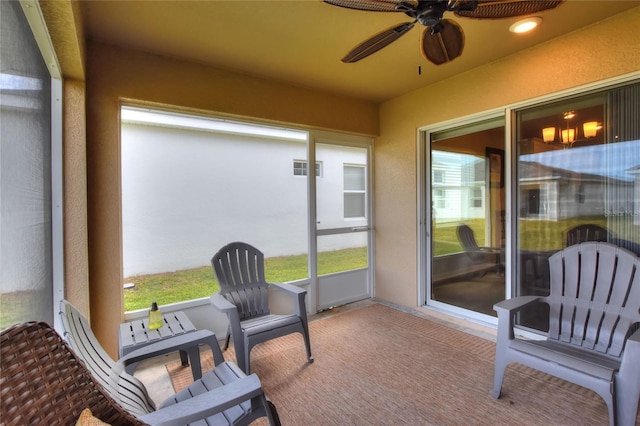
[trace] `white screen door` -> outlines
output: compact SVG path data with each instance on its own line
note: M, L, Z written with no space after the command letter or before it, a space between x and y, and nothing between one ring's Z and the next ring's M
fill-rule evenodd
M314 138L316 172L315 187L315 265L317 280L317 311L372 297L371 263L371 244L370 171L371 145L369 139L340 137L324 137Z

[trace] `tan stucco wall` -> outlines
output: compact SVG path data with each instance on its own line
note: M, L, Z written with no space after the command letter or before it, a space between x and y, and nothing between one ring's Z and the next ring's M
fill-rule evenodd
M89 242L89 272L92 328L107 350L114 356L117 349L117 326L122 320L123 305L122 292L122 266L119 116L120 101L124 99L137 100L156 105L170 105L187 110L216 112L237 116L253 117L272 122L293 123L313 128L330 129L359 134L374 135L378 134L378 106L372 103L284 85L163 57L121 49L97 43L87 45L87 163Z
M82 25L82 16L80 3L76 1L62 0L39 0L38 2L44 19L46 23L50 38L54 46L57 60L64 78L69 79L83 81L85 77L85 44L84 29Z
M81 311L90 318L89 293L88 247L87 234L87 208L86 125L85 102L85 82L76 80L66 80L63 87L63 174L64 186L63 190L64 208L64 265L65 297Z
M633 72L640 70L640 7L625 13L501 60L384 103L380 109L380 137L375 140L375 165L376 261L376 297L402 305L412 307L418 306L417 259L417 128L539 97L551 93Z

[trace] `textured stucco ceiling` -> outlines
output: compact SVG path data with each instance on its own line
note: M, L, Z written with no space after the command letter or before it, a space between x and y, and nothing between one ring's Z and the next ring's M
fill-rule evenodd
M543 25L528 35L511 34L507 29L517 19L477 20L446 15L460 24L465 32L466 46L462 56L449 64L438 66L432 65L421 56L419 48L422 27L416 26L409 33L379 52L355 64L344 64L339 60L352 47L376 33L410 19L402 13L384 13L357 11L326 5L319 0L193 1L94 1L80 1L86 37L97 41L196 62L248 75L379 102L464 72L572 31L592 24L640 5L640 1L610 1L568 0L558 8L538 14L543 18Z

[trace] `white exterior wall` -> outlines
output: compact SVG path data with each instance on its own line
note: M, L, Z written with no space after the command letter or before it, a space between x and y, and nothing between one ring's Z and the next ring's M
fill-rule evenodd
M307 177L293 175L293 161L307 158L306 142L271 139L241 135L122 123L122 180L124 277L186 269L209 265L210 259L219 248L232 241L244 241L257 247L268 257L302 254L307 253ZM346 148L331 153L332 145L318 150L317 157L322 163L323 174L318 180L318 216L338 227L359 225L358 220L343 218L343 164L366 164L366 154ZM329 249L363 246L364 242L352 239L336 240ZM315 168L309 167L310 174Z
M444 172L444 182L440 183L433 183L432 190L446 190L445 207L434 206L434 213L437 219L440 223L447 222L458 222L465 219L484 218L486 215L486 196L483 187L479 187L483 190L483 203L482 207L473 207L471 204L471 191L476 187L463 180L463 173L470 173L469 168L474 166L469 162L476 157L465 154L439 151L432 151L433 161L433 169Z

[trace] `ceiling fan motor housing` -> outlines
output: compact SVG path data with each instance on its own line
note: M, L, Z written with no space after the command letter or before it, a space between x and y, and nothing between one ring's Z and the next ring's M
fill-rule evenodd
M431 2L426 2L424 3L420 3L417 10L417 14L416 18L420 24L421 24L432 29L432 33L436 29L437 25L441 20L446 9L446 4L443 2L438 4L434 6L426 4Z
M349 52L341 61L348 63L356 62L376 52L404 35L418 22L425 27L421 43L422 52L429 61L437 65L445 64L460 56L464 47L464 33L461 26L454 21L442 18L445 12L452 12L459 17L482 19L497 19L531 14L555 8L566 0L409 0L397 1L393 0L322 0L327 4L358 10L382 12L402 12L414 20L386 29L361 43Z

